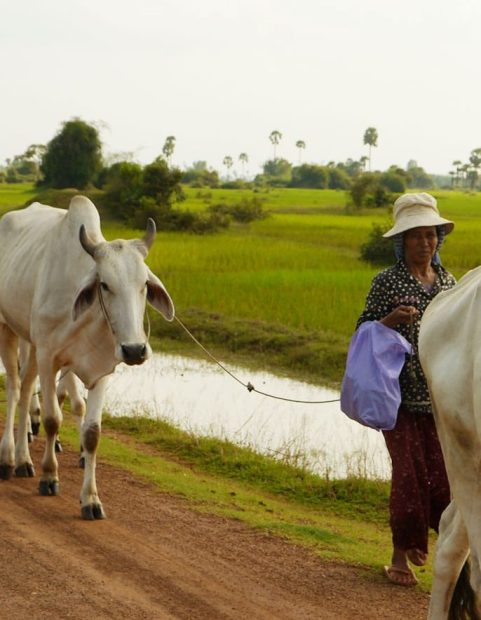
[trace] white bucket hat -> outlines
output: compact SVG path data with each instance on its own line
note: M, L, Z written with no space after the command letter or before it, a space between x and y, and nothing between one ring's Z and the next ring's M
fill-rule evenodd
M417 227L426 226L438 226L443 225L446 234L450 233L454 227L454 223L441 217L438 210L436 199L428 193L409 193L401 196L395 201L393 209L393 215L395 223L393 227L382 236L388 238Z

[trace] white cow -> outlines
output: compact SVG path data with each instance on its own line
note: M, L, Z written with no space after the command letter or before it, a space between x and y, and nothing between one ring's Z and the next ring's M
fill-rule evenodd
M442 516L434 566L434 578L429 615L430 620L444 620L448 618L462 618L481 619L481 346L481 268L477 268L463 277L455 287L436 296L427 309L422 319L419 338L419 357L429 385L439 437L444 456L453 500Z
M37 372L40 379L43 401L43 421L46 437L39 490L41 495L57 495L59 490L58 466L54 447L62 417L56 394L56 376L60 368L73 371L89 390L81 440L85 453L84 479L80 495L82 518L97 519L106 516L97 492L95 476L96 453L101 427L101 414L107 379L118 363L141 364L152 354L143 327L146 300L169 321L175 316L173 303L162 283L147 267L144 260L155 238L155 223L150 219L143 239L106 241L101 232L99 215L91 200L79 196L72 199L68 211L35 203L26 209L7 213L0 221L0 353L7 375L7 417L3 436L0 443L0 478L10 478L15 467L21 469L32 467L27 438L28 409ZM18 369L18 338L31 342L31 352L20 383ZM18 442L14 444L13 423L17 402L19 407Z

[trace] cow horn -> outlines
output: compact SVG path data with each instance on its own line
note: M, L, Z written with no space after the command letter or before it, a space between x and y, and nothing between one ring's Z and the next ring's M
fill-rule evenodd
M79 239L81 244L83 248L87 253L93 257L96 249L96 246L89 238L84 225L82 224L80 228L79 235Z
M155 240L156 234L156 226L155 222L152 218L148 218L146 232L143 237L142 240L148 251L150 249Z

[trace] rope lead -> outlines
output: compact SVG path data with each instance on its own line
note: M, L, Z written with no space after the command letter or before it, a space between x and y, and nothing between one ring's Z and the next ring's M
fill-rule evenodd
M236 376L214 357L197 339L188 329L176 315L175 320L196 344L226 373L230 375L233 379L246 388L249 392L253 391L261 395L271 398L288 402L306 404L323 404L339 402L340 398L329 400L315 401L311 401L292 399L274 395L256 389L250 381L245 383Z

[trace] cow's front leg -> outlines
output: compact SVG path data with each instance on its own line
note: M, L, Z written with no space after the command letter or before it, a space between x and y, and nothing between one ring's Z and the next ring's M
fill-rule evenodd
M62 421L62 413L57 401L56 390L56 370L47 363L39 358L39 373L42 392L44 403L42 420L46 436L44 455L42 461L42 475L39 484L39 491L41 495L58 495L59 491L58 463L55 452L55 443Z
M466 528L461 516L453 500L442 515L434 562L434 575L428 616L428 620L447 620L449 616L449 611L454 590L469 550Z
M24 362L21 368L21 384L19 406L19 427L18 425L15 459L16 466L15 471L16 475L20 477L33 477L35 473L28 446L28 435L30 427L30 420L29 409L37 374L36 353L34 347L30 347L28 358Z
M102 409L104 400L104 395L108 380L107 376L99 380L94 388L88 392L86 415L82 427L81 439L85 458L84 480L80 495L81 507L81 518L88 520L101 519L105 518L105 513L99 498L97 490L95 473L96 467L96 452L100 437Z

